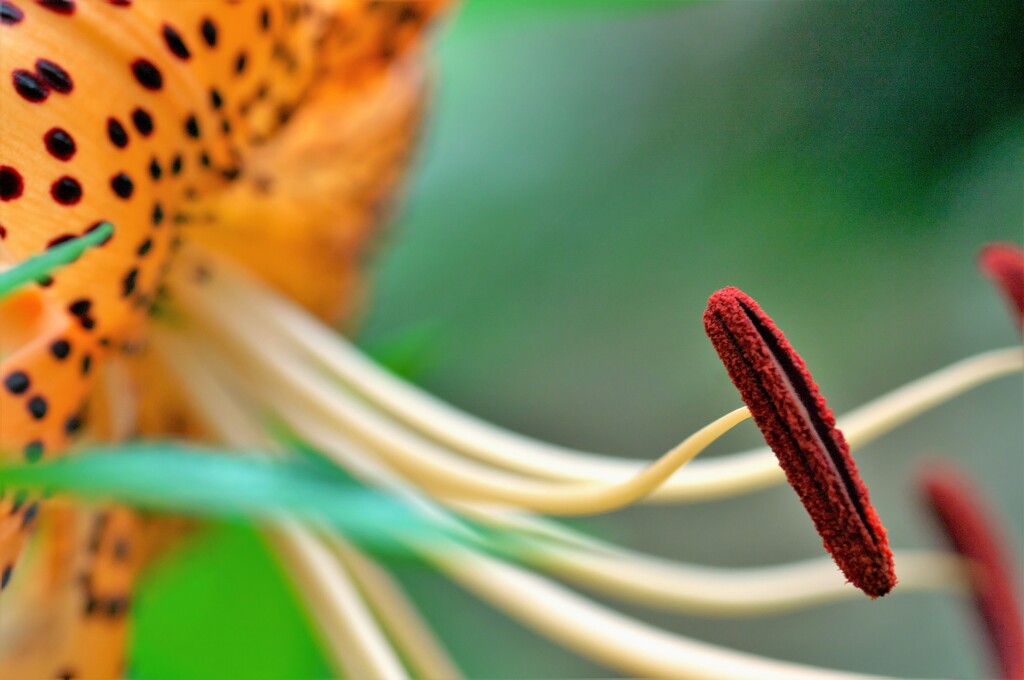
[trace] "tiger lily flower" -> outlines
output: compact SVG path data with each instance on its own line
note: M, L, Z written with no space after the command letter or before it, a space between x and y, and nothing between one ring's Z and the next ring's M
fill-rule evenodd
M890 591L900 571L900 590L956 590L964 584L962 560L947 553L891 551L848 452L972 387L1024 369L1024 357L1016 347L968 358L847 413L835 423L807 371L754 302L734 291L713 298L708 329L747 405L716 418L651 463L559 447L498 428L438 400L377 366L331 326L352 321L360 299L360 264L400 185L426 105L429 29L445 10L443 1L198 2L169 4L125 0L0 0L0 69L4 114L0 121L0 267L19 276L0 301L0 450L6 462L36 465L93 443L159 436L223 444L271 458L291 455L264 425L268 412L333 464L466 540L407 540L411 549L443 574L504 612L570 649L629 675L668 677L859 677L702 643L629 617L548 577L614 598L718 617L781 611L857 596L828 560L731 571L663 560L580 534L545 518L610 512L635 503L675 503L722 499L789 480L846 577L874 598ZM113 504L97 507L15 491L0 497L0 677L116 677L122 674L136 575L182 533L180 525ZM382 566L325 524L285 517L268 522L265 530L299 589L338 673L357 678L459 678L459 671L418 611ZM692 459L752 414L778 458L767 447L709 460ZM522 546L512 555L493 554L464 526L464 519L516 533ZM66 265L37 272L29 262L76 246ZM29 539L42 543L34 560L17 565ZM722 344L744 324L738 350ZM783 385L794 366L804 386ZM759 398L753 387L768 378L773 384ZM739 366L759 352L760 367ZM41 516L48 530L33 534Z

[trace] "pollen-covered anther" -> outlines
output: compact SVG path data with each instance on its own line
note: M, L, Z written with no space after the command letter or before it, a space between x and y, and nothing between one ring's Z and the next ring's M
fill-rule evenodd
M988 637L1000 677L1007 679L1024 678L1024 619L1007 556L1012 553L1004 547L994 523L980 501L979 494L972 489L964 476L948 465L934 466L928 468L921 477L921 485L926 501L952 548L969 563L968 574L975 605Z
M977 258L979 268L990 279L1006 298L1011 310L1016 316L1019 328L1024 334L1024 249L1010 243L991 243L982 247Z
M712 294L704 317L705 329L747 407L811 517L827 549L843 573L856 586L873 598L887 594L896 583L893 559L884 528L872 506L842 433L835 426L835 419L801 359L769 317L742 291L729 287Z

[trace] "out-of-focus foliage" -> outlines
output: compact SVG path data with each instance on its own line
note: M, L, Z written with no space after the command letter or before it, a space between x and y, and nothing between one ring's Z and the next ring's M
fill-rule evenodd
M529 434L580 447L650 458L738 401L701 330L700 317L708 293L730 283L759 298L805 357L832 405L840 412L968 353L1017 341L1000 301L973 269L974 248L987 239L1022 240L1023 10L1020 2L960 3L506 3L469 0L441 42L437 103L405 207L381 256L373 301L361 343L377 348L426 323L428 357L397 341L402 366L422 363L413 375L428 388L473 412ZM284 584L248 528L219 525L156 571L141 594L134 669L139 678L323 676L323 667ZM983 668L969 615L950 598L899 596L750 621L716 621L641 612L656 622L702 639L758 653L841 668L918 676L978 676ZM1019 492L1024 466L1019 381L1002 381L944 407L857 453L857 460L895 546L933 545L909 484L916 466L937 453L966 462L1021 546L1024 501ZM650 551L707 564L751 565L819 555L820 543L788 488L697 507L639 508L581 524ZM431 574L406 564L398 570L471 677L590 677L607 674L519 628ZM729 436L719 452L758 442L751 428Z
M50 248L46 252L29 258L24 261L0 271L0 300L30 282L44 281L53 272L60 267L74 261L87 249L98 245L109 239L113 232L113 227L109 222L104 224L80 237L73 238Z
M246 519L266 522L286 517L307 521L315 519L332 527L363 548L386 557L415 557L408 544L409 537L422 542L457 536L390 495L368 489L334 466L299 459L269 460L252 459L243 452L221 451L162 442L120 446L116 449L85 450L73 458L37 465L23 465L0 469L0 484L5 488L31 488L51 493L68 492L87 500L107 499L142 508L211 518Z

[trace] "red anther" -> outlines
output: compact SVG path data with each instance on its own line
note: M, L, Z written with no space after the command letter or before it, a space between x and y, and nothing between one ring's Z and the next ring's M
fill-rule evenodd
M987 636L1001 677L1010 680L1024 679L1024 620L1008 558L1009 552L1000 539L998 528L981 502L980 496L971 486L964 475L947 465L929 467L922 476L921 484L927 502L954 550L969 562L969 574L974 602Z
M835 427L835 419L801 359L769 317L742 291L729 287L712 294L704 317L705 329L742 398L808 512L831 555L848 579L872 598L887 594L897 582L885 529L870 502L868 492L859 475L842 433Z
M1024 334L1024 250L1012 243L990 243L980 249L977 260L979 268L991 280L1007 299L1011 312L1015 314L1020 328Z

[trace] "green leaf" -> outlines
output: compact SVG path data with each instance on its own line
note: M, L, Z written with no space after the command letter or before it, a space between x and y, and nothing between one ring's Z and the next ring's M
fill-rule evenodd
M185 544L161 558L145 575L137 602L133 606L133 624L129 678L145 679L206 680L213 678L244 678L248 680L279 680L283 678L331 678L331 669L319 648L319 640L289 577L258 530L250 525L236 523L212 523Z
M436 357L435 349L438 345L441 332L441 324L434 322L419 322L381 338L376 339L362 348L376 362L394 374L406 380L413 381L422 376L430 368Z
M53 247L38 255L28 258L10 268L0 272L0 299L10 294L22 286L34 282L41 282L58 269L77 260L86 250L104 243L113 235L114 227L110 222L103 222L99 226L83 235L69 240Z
M350 478L337 475L323 475L323 471L305 461L272 461L172 443L139 443L112 449L97 449L50 463L0 468L0 483L7 487L33 487L55 492L70 492L85 498L110 499L146 508L215 517L270 519L287 515L323 520L366 549L411 558L407 540L453 539L455 534L390 495L365 488Z

